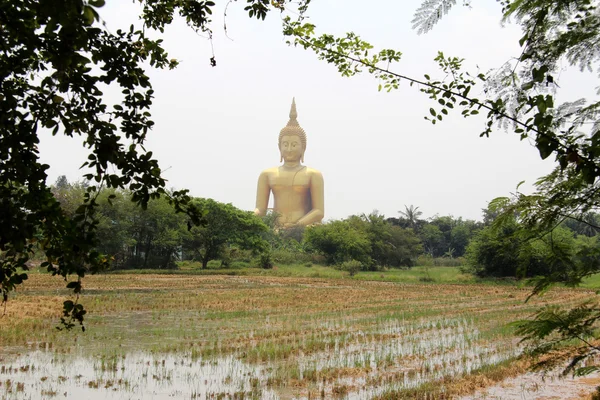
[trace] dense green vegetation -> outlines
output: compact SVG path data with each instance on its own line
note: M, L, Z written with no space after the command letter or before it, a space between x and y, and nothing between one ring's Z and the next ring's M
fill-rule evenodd
M121 269L136 268L145 269L154 268L163 269L176 268L175 261L182 260L198 260L205 269L209 261L219 259L226 261L228 255L237 250L249 250L256 254L267 250L268 244L264 238L267 227L261 220L249 212L242 211L229 204L225 204L209 199L192 199L190 203L201 213L204 222L199 226L195 226L185 214L178 213L165 197L150 200L146 209L138 208L133 201L131 191L125 190L106 189L101 191L97 199L98 225L96 229L99 241L96 250L110 259L112 268ZM65 213L70 216L74 214L85 193L85 184L81 183L69 184L65 177L60 177L51 189Z
M527 277L550 276L556 274L569 275L581 270L587 266L600 264L600 247L599 236L594 234L590 236L577 233L564 224L541 236L534 236L514 219L497 226L488 226L480 232L469 245L466 257L469 271L481 277Z
M396 268L447 266L462 267L464 272L483 278L527 278L572 273L600 261L597 231L581 221L567 220L547 235L537 237L514 217L494 224L496 214L492 209L484 210L484 223L447 216L436 216L424 221L417 207L409 206L396 218L388 218L376 212L330 221L321 225L283 229L278 226L276 215L270 214L262 219L250 213L210 199L192 199L191 203L202 213L203 224L195 227L184 214L177 213L165 198L152 199L145 210L135 206L128 190L105 189L97 196L98 219L97 236L101 239L96 249L103 257L109 258L113 269L173 269L183 262L197 263L202 270L210 266L224 268L265 268L294 264L310 266L316 264L330 266L353 275L360 271L379 271ZM66 215L73 215L85 192L85 183L71 184L62 176L51 189ZM591 213L586 218L593 221L599 217Z

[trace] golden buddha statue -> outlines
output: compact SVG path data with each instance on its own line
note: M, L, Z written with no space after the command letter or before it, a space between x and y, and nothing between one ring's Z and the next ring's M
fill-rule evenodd
M303 165L306 146L306 134L297 121L295 98L291 106L289 123L279 133L279 148L283 165L265 170L261 173L258 182L255 214L264 216L267 211L270 195L272 191L274 199L273 211L278 214L279 224L285 228L297 225L305 226L321 222L324 216L324 184L322 174L318 171Z

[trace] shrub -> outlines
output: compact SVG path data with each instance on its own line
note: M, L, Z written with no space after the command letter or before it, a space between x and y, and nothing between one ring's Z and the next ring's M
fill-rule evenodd
M259 266L264 269L272 269L274 265L273 264L272 257L270 252L264 252L266 253L262 253L259 257Z
M233 261L242 261L244 262L251 263L253 259L254 255L252 250L246 250L234 248L233 247L230 251L230 256Z
M416 264L418 266L425 266L429 267L433 266L433 258L431 255L427 254L424 254L417 257Z
M213 269L217 269L221 268L221 261L219 260L210 260L207 264L207 268Z
M250 262L244 261L233 261L231 264L231 268L234 269L250 268L252 266Z
M351 261L346 261L342 263L339 267L340 270L348 272L350 276L354 276L356 273L362 269L362 264L360 261L354 260L349 260Z
M531 238L531 233L520 227L516 222L512 221L504 226L494 229L487 227L478 233L467 248L467 265L466 272L471 272L481 277L513 277L522 278L540 276L552 276L558 280L564 280L569 274L586 266L600 264L597 252L587 250L597 248L597 240L589 241L582 237L573 238L573 233L562 227L556 228L544 236Z
M320 254L310 254L309 257L309 261L313 264L322 265L326 265L327 260L326 257Z

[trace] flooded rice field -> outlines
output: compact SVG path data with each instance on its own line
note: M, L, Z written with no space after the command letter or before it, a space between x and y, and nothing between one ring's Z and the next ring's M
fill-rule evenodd
M44 275L33 275L25 288L8 303L6 315L0 321L0 397L4 399L57 398L121 399L334 398L360 399L375 398L440 398L456 398L470 387L469 383L492 371L494 377L510 377L524 374L523 363L516 360L522 349L506 324L514 319L528 316L541 304L578 302L590 296L591 291L557 290L540 299L524 303L528 290L509 286L469 285L414 285L300 278L246 277L208 277L171 275L108 275L86 278L86 291L82 299L89 312L85 332L60 332L55 329L61 303L68 294L60 289L60 282Z

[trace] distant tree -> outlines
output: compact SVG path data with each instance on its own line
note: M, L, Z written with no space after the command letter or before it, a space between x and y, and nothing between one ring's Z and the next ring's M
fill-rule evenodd
M423 214L420 210L419 212L419 207L415 207L412 205L408 206L404 205L405 209L404 211L398 211L399 214L408 220L410 229L411 228L416 229L418 226L419 221L419 217Z
M424 225L419 234L419 236L422 240L425 251L433 257L437 257L441 256L446 248L445 243L444 234L437 225L431 224Z
M372 265L372 260L370 256L371 250L371 244L367 232L363 229L357 228L356 223L352 224L345 220L341 221L330 221L325 224L308 227L305 232L304 239L308 248L325 256L329 265L338 265L346 261L352 260L356 260L360 262L364 265Z
M515 235L519 228L517 221L508 221L500 227L487 227L477 234L467 248L466 255L468 270L476 275L480 277L517 277L517 271L520 264L519 256L521 251L522 244L520 238Z
M421 241L417 235L411 230L404 229L397 226L390 226L389 230L390 236L380 265L394 267L411 267L415 265L417 257L423 253L423 247Z
M483 219L483 223L486 227L492 224L496 218L500 213L500 211L496 210L491 211L493 210L489 207L485 207L487 208L482 209Z
M66 176L64 175L60 175L53 186L56 190L62 190L67 189L70 185Z
M211 199L195 198L192 203L203 213L204 226L194 226L184 238L183 245L183 251L191 253L192 257L198 259L202 262L202 268L206 268L209 261L221 257L226 245L234 245L239 248L253 250L258 253L267 252L269 243L262 236L269 229L259 217L250 212L240 210L230 204L221 203Z
M476 235L467 248L467 264L470 271L481 277L494 277L535 278L539 288L544 287L540 280L551 278L566 280L573 275L578 275L582 269L586 269L593 265L600 265L600 251L598 239L581 236L575 237L571 231L565 227L559 227L544 235L532 238L532 233L514 218L510 220L504 220L502 225L497 224L485 228Z
M422 253L422 248L420 240L411 229L406 229L393 225L382 215L375 211L370 214L355 215L341 221L335 221L319 226L307 228L305 235L305 241L308 247L326 256L329 264L338 265L346 261L355 260L361 263L363 269L372 270L382 267L409 267L413 266L418 255Z
M464 220L461 218L455 218L451 216L438 216L436 215L424 224L418 233L418 235L422 241L428 254L434 257L459 257L463 256L467 245L475 233L482 228L482 224L472 220Z
M565 226L566 226L577 234L586 236L591 237L600 234L600 214L592 212L588 212L578 215L574 215L569 218L566 218L564 221Z
M395 218L397 217L390 217L385 220L392 225L401 227L406 229L411 227L410 221L407 219L403 217Z
M419 239L412 229L406 229L390 224L383 215L374 210L371 214L358 217L352 217L348 220L353 220L357 227L366 231L370 240L371 248L370 256L373 261L373 268L378 266L389 267L410 267L414 266L417 256L422 253L422 247Z
M176 213L172 205L164 198L159 198L150 201L145 211L138 207L132 207L131 201L127 203L120 202L130 214L123 214L117 225L122 221L130 228L130 238L133 238L133 246L130 246L129 256L126 261L127 267L136 268L175 268L175 262L178 258L178 254L182 246L182 234L187 233L184 215Z
M77 213L77 209L81 204L83 202L87 186L85 181L69 183L65 176L63 175L59 177L54 185L49 188L53 196L58 202L63 213L70 218L74 217Z

